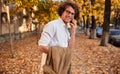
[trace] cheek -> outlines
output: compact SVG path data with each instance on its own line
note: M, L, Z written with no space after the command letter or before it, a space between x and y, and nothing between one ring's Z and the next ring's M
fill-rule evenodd
M64 18L67 16L64 12L63 15Z
M72 19L74 19L74 16L72 16Z

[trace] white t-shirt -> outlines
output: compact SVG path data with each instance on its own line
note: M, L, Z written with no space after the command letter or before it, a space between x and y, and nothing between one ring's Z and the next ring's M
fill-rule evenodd
M38 42L39 45L50 46L57 46L64 47L68 47L68 42L70 38L70 34L68 30L67 25L65 25L65 24L61 18L60 18L56 20L54 20L52 21L45 25L45 26L42 33L40 40Z

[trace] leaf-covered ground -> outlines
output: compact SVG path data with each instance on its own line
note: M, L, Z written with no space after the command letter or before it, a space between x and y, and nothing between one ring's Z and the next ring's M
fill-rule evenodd
M103 47L98 45L100 44L100 39L90 39L86 36L83 34L77 34L76 39L76 43L75 50L73 52L72 63L72 67L71 69L73 74L120 74L120 48L118 47L114 47L113 45L109 44L108 47ZM14 51L13 55L14 53L15 58L11 58L10 42L2 43L0 45L0 74L39 74L40 65L41 59L41 53L39 49L38 48L37 41L37 37L35 36L31 36L20 40L14 40L13 45Z

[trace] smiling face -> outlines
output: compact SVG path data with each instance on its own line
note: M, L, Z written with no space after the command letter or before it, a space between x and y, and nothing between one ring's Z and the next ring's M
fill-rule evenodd
M61 18L64 22L66 24L72 20L73 19L74 19L75 14L75 10L70 6L68 6L63 13L62 12Z

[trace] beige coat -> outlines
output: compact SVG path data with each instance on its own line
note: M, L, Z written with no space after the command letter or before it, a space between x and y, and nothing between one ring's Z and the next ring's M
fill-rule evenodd
M68 74L68 72L70 68L71 58L71 50L67 48L57 47L58 46L54 47L50 47L52 48L50 49L48 54L47 57L45 65L43 66L43 70L44 74Z

